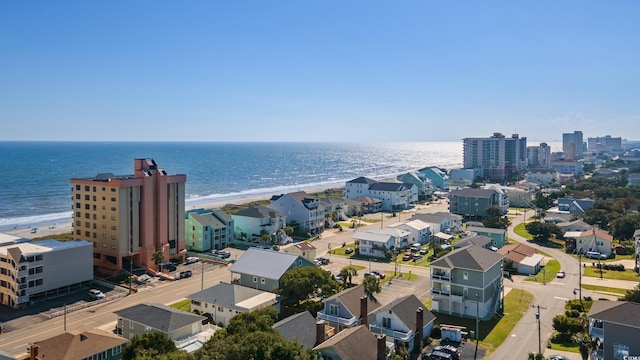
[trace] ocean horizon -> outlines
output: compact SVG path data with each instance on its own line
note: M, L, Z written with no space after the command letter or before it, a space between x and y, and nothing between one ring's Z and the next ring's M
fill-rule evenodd
M187 174L186 205L222 200L233 200L251 196L276 194L322 187L343 187L346 181L362 176L378 179L387 178L428 166L437 166L447 169L460 168L462 164L462 142L353 143L249 142L78 142L2 141L0 145L0 180L3 186L0 190L0 230L58 222L71 221L71 178L93 177L100 173L132 174L134 158L152 158L170 174Z

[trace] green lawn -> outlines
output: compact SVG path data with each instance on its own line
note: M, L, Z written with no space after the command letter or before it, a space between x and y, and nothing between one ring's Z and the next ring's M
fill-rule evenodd
M541 269L535 277L531 277L526 280L531 281L543 283L547 283L554 280L558 271L560 271L560 263L556 260L551 260L544 266L544 270Z
M557 343L551 342L551 346L550 349L555 350L573 352L575 353L579 353L579 345L572 342L564 343ZM554 334L557 334L558 332L554 330Z
M503 317L496 316L492 319L487 321L481 321L479 327L480 346L488 350L486 358L490 358L490 354L496 350L504 341L509 335L515 326L529 308L530 305L533 300L533 295L526 291L519 289L512 289L505 297L505 307ZM450 324L468 327L468 331L475 330L475 318L465 318L439 313L435 313L436 317L436 323L441 324Z
M625 289L615 288L611 287L599 286L595 285L583 284L582 287L588 290L612 293L623 295L625 295L627 290Z
M519 224L514 228L514 232L518 235L528 240L532 240L533 238L533 236L527 232L527 231L524 224L522 223L520 224Z
M178 309L186 312L190 312L191 299L185 299L178 302L169 305L170 307Z
M622 280L633 281L638 281L638 274L634 271L630 269L625 269L625 271L606 270L602 269L602 277L608 279ZM600 277L600 270L595 267L588 266L584 268L584 276L596 277Z

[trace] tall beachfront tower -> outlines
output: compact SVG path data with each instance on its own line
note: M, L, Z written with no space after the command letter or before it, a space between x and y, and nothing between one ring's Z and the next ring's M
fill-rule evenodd
M152 159L134 159L134 175L115 175L111 173L102 173L90 178L71 178L73 198L73 238L87 240L93 242L93 261L95 266L105 269L118 270L123 268L128 269L132 259L134 266L156 269L152 254L157 251L163 252L166 260L173 257L184 257L185 239L184 217L185 213L185 192L186 174L169 175Z
M528 165L530 168L534 168L549 169L551 166L551 149L547 144L543 142L538 146L527 146L527 153Z
M562 133L563 145L563 152L566 159L578 160L583 158L583 150L584 148L583 135L582 131L575 131L572 133Z
M463 139L463 167L466 169L482 169L483 177L494 180L504 180L508 179L512 176L525 170L527 165L526 137L521 137L517 134L513 134L509 139L499 132L495 132L491 137L485 138L467 138Z

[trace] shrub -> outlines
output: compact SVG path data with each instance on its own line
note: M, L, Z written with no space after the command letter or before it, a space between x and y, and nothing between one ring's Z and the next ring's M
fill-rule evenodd
M577 318L580 316L580 312L578 310L572 309L571 310L567 310L565 311L565 315L570 318Z
M431 332L431 337L436 339L441 337L441 334L440 325L436 324L438 325L434 325Z

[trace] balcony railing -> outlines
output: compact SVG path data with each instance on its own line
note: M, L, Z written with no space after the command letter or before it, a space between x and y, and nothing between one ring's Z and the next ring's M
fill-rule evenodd
M413 336L413 330L409 330L408 332L403 332L385 328L374 324L370 324L369 327L370 331L377 334L383 334L392 338L404 341L410 341Z
M442 280L447 281L451 281L451 277L450 274L444 273L433 273L432 275L432 279Z
M357 317L354 316L350 318L344 318L337 316L327 314L322 312L318 312L317 315L319 319L328 321L336 323L347 326L352 326L357 324Z
M445 289L446 290L438 289L431 289L431 293L434 294L444 296L450 296L450 291Z
M599 327L591 326L589 330L589 334L594 337L601 338L601 339L604 338L604 333L603 328Z

